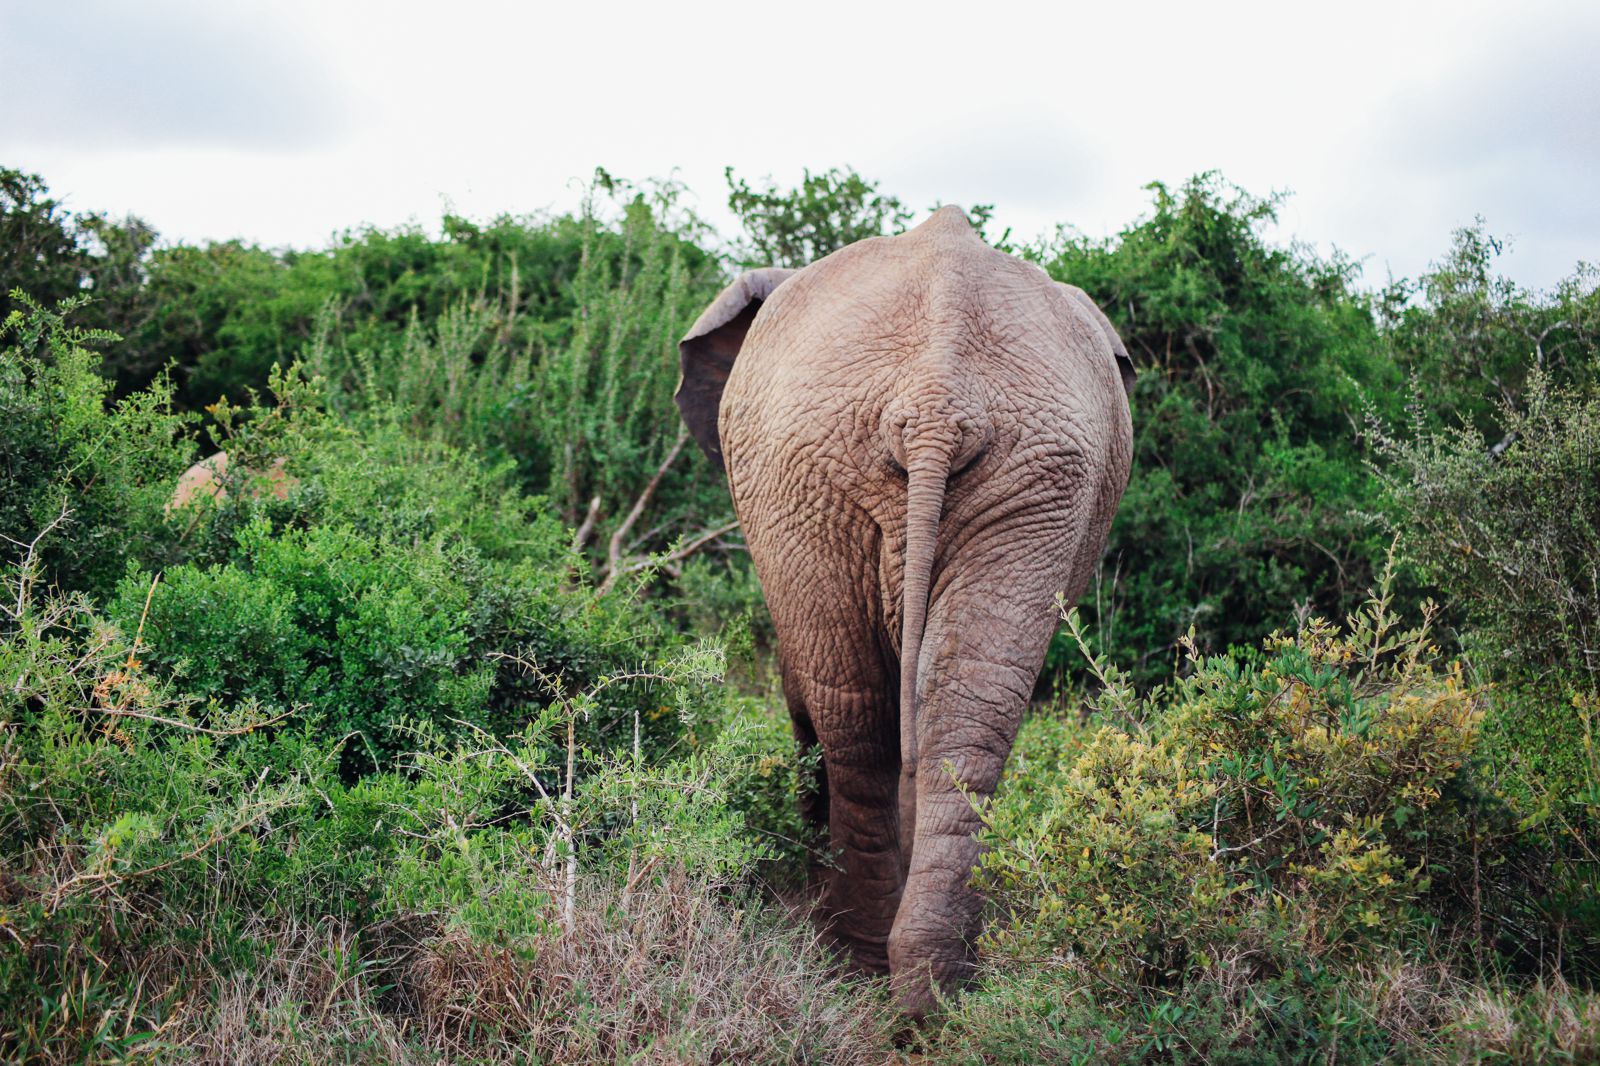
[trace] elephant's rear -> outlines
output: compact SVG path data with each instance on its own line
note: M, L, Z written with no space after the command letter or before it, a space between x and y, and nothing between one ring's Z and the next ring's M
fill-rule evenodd
M786 279L761 306L726 383L719 422L733 495L755 554L766 515L806 506L815 514L836 514L842 500L898 543L905 516L906 476L913 451L933 447L949 451L952 532L986 508L1014 505L1018 495L1045 498L1070 481L1089 482L1089 509L1108 520L1127 481L1132 431L1123 372L1128 367L1115 332L1092 305L1038 269L982 244L958 210L947 207L908 235L859 242ZM899 564L892 570L891 602L898 600Z
M716 435L738 512L779 634L785 688L802 742L816 738L824 748L829 829L843 860L825 902L838 916L837 931L866 965L892 967L899 999L915 1015L930 1007L932 983L951 985L968 972L979 907L967 881L977 852L971 797L992 794L1055 627L1057 595L1079 595L1092 573L1128 476L1132 429L1114 332L1087 302L1037 269L982 245L959 212L946 209L910 234L854 245L763 291L722 386Z

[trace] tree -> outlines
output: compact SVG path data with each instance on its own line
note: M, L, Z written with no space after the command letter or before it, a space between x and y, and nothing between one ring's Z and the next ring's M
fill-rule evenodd
M731 166L724 171L729 188L729 206L745 228L744 242L736 248L736 255L745 266L802 267L845 246L865 238L903 231L913 215L898 198L878 193L878 183L864 179L852 168L833 168L815 175L805 169L801 185L784 193L768 178L763 189L754 189L744 180L735 178Z
M157 243L157 233L148 223L131 215L118 221L102 213L71 214L50 193L41 176L0 167L0 322L13 310L28 310L9 295L18 289L46 308L81 293L93 298L74 312L74 321L82 328L111 331L128 341L107 354L100 371L115 379L120 396L151 383L168 357L159 346L152 347L140 336L150 313L144 288L150 256Z
M1486 434L1503 422L1503 409L1524 410L1529 402L1525 395L1531 374L1542 373L1548 386L1577 385L1600 380L1600 270L1584 264L1549 293L1529 292L1495 271L1495 260L1505 252L1506 242L1489 234L1481 217L1471 226L1455 230L1450 251L1415 283L1400 281L1384 291L1381 306L1388 339L1399 365L1428 388L1418 398L1434 426L1466 424Z
M1134 396L1135 468L1106 549L1101 577L1082 600L1112 658L1134 665L1137 678L1151 682L1168 670L1177 641L1193 627L1201 649L1255 645L1265 634L1313 614L1341 618L1366 595L1387 540L1366 517L1378 494L1357 438L1366 397L1391 405L1402 392L1400 376L1385 354L1366 300L1353 291L1354 264L1269 245L1261 232L1275 217L1277 197L1257 198L1206 173L1176 190L1152 184L1153 214L1106 241L1064 230L1028 252L1055 278L1085 288L1117 326L1139 371ZM1062 669L1078 660L1059 638L1053 660Z
M20 307L9 295L13 289L22 289L42 304L51 305L76 293L81 286L83 253L77 229L59 201L48 196L48 188L40 176L0 166L0 322Z

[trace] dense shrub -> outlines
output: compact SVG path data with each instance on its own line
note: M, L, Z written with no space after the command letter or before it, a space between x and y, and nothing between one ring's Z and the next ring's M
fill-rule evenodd
M1495 670L1531 679L1564 678L1590 692L1600 692L1600 394L1555 385L1536 367L1523 391L1523 406L1504 405L1495 430L1499 444L1471 425L1397 438L1378 426L1375 430L1391 495L1400 512L1404 544L1440 586L1449 589L1474 622L1472 640Z
M146 588L149 614L131 615L126 628L99 617L84 597L49 592L28 559L6 571L0 637L0 977L0 1053L9 1060L77 1062L166 1057L181 1043L207 1054L320 1054L337 1045L381 1060L399 1048L419 1057L451 1049L504 1060L588 1061L599 1047L621 1056L660 1047L725 1056L862 1055L839 1041L885 1038L881 1000L836 982L814 937L762 915L748 887L779 859L794 868L805 852L788 798L797 772L787 728L768 713L718 696L719 650L691 646L582 687L517 655L542 688L522 724L496 731L465 721L385 723L400 755L354 779L338 769L355 738L334 736L308 711L280 712L276 687L293 685L280 643L313 660L318 634L291 624L363 577L336 536L328 553L310 552L320 526L273 537L260 519L247 525L245 562L186 569L177 584L229 575L210 601L182 603L193 614L218 613L245 639L256 621L283 639L208 644L177 617L157 620L164 582ZM283 997L327 964L337 974L317 1015ZM205 667L173 678L160 666L179 648ZM516 988L558 988L567 998L507 999ZM628 719L634 739L597 736L596 726ZM390 569L425 570L415 558L392 557ZM314 586L272 583L297 569ZM211 687L217 674L241 686L237 693ZM354 1016L368 1020L361 1034L339 1028ZM636 996L644 978L661 998Z
M671 397L677 378L676 342L722 284L714 263L694 242L704 234L698 223L676 206L677 189L666 185L645 193L608 178L570 227L578 234L578 259L558 290L568 308L543 338L529 339L509 328L517 312L475 296L432 318L414 317L403 334L385 338L338 332L332 322L308 352L309 365L336 385L329 401L345 414L381 409L401 411L412 432L511 462L522 486L548 499L613 582L641 569L650 555L711 530L731 531L731 507L722 478L674 428L679 422ZM675 574L678 559L664 561Z
M604 675L626 674L676 646L683 639L623 587L602 596L588 583L568 530L541 500L522 495L509 464L486 466L448 444L415 437L381 413L337 426L317 406L316 383L284 375L275 404L245 421L227 442L240 456L228 474L276 454L295 483L284 500L235 487L220 506L203 497L172 521L188 527L187 561L169 565L158 581L138 567L131 568L109 610L126 628L145 615L149 662L173 673L189 694L228 705L251 700L271 715L306 724L325 740L356 736L344 753L346 775L393 763L414 727L425 722L451 736L470 726L500 734L521 728L551 696L553 683L583 689ZM585 739L609 745L626 736L633 711L657 706L647 693L612 693L604 711L586 724ZM677 736L678 716L651 716L644 743L653 753Z
M1275 217L1277 199L1258 199L1205 174L1174 191L1155 184L1152 214L1111 239L1095 240L1067 231L1028 252L1056 278L1086 289L1118 327L1139 372L1132 400L1135 443L1132 479L1117 515L1100 573L1083 602L1106 651L1147 685L1171 669L1180 637L1191 630L1204 651L1253 644L1273 628L1316 613L1337 617L1353 609L1370 583L1384 543L1380 530L1362 516L1377 505L1377 481L1365 467L1355 433L1366 396L1388 403L1402 379L1382 348L1367 301L1353 289L1357 268L1346 259L1318 260L1302 249L1274 248L1262 233ZM1059 668L1082 663L1067 642L1057 642L1050 660Z
M29 293L35 301L51 304L78 294L81 283L81 241L69 213L59 201L48 195L48 188L40 176L0 166L0 322L15 310L24 310L15 289Z
M1538 835L1537 893L1511 892L1499 906L1514 926L1552 931L1555 936L1505 936L1524 965L1574 967L1591 979L1600 929L1600 883L1593 860L1600 838L1600 766L1592 739L1600 698L1600 416L1594 385L1556 384L1553 377L1578 382L1600 365L1594 349L1569 344L1564 367L1532 365L1500 401L1498 418L1437 427L1421 404L1405 435L1379 423L1373 427L1399 540L1427 577L1454 598L1462 617L1461 643L1481 674L1498 680L1484 725L1483 776L1514 803L1531 836Z
M1372 937L1404 936L1406 909L1421 896L1423 868L1431 857L1413 848L1418 824L1429 818L1473 748L1480 714L1478 700L1455 671L1438 675L1427 665L1425 632L1397 633L1381 599L1346 632L1314 619L1293 638L1275 638L1256 661L1193 657L1194 671L1153 702L1139 707L1114 673L1098 706L1125 721L1151 723L1141 731L1102 725L1058 772L1053 787L996 806L989 816L992 848L985 857L982 876L1001 910L1016 914L1024 900L1047 908L995 931L994 944L1016 955L1071 954L1125 987L1171 979L1193 964L1223 953L1259 919L1264 892L1297 909L1290 921L1302 942L1332 953ZM1053 890L1039 900L1037 877L1045 877ZM1023 745L1019 765L1038 757Z
M783 719L720 688L722 649L686 639L638 598L638 579L599 592L559 515L521 490L516 468L422 432L382 403L340 419L327 412L325 383L294 370L273 372L267 402L213 407L214 435L233 458L219 494L168 513L167 498L190 453L162 388L110 404L93 355L59 313L33 308L6 323L7 554L0 647L0 1058L68 1062L168 1056L180 1041L209 1055L240 1047L314 1056L338 1044L353 1054L428 1056L449 1049L491 1057L585 1061L601 1047L620 1056L662 1047L744 1058L763 1049L833 1057L841 1034L883 1043L881 1000L835 983L815 938L758 913L753 885L796 878L814 850L790 801L800 767ZM284 1013L279 952L343 951L335 966L351 986L298 1043L272 1027L310 1022ZM469 974L544 985L560 971L569 1000L544 999L537 1028L490 1008L473 1018ZM639 1007L616 964L651 968L661 998ZM255 472L282 461L288 492L262 493ZM359 1038L337 1031L338 1010L378 1024ZM711 986L726 997L715 1013L694 1003ZM355 978L381 972L393 981L367 988ZM660 954L682 948L696 969ZM85 591L113 590L103 609ZM670 938L652 949L646 928Z
M954 1015L946 1038L987 1048L981 1061L1009 1061L1021 1051L1025 1011L1046 1009L1053 1050L1088 1061L1258 1061L1322 1054L1344 1061L1375 1061L1420 1051L1449 1013L1435 1002L1406 1030L1371 1006L1380 975L1430 956L1443 961L1417 1002L1449 995L1459 971L1470 975L1501 934L1530 934L1557 942L1556 930L1528 930L1529 913L1497 910L1506 897L1553 887L1529 875L1543 840L1482 790L1473 770L1485 701L1456 666L1437 666L1428 627L1401 632L1386 588L1342 629L1312 618L1292 637L1274 637L1257 656L1204 657L1188 642L1191 671L1168 688L1139 699L1117 671L1099 667L1104 685L1088 725L1044 718L1026 727L1001 793L985 814L987 849L977 876L997 913L984 945L990 981Z
M147 390L109 405L109 385L98 373L99 357L90 347L115 342L114 335L80 329L66 320L82 306L82 297L46 309L19 291L13 297L21 304L0 325L0 535L11 545L24 545L58 518L70 524L70 531L42 541L39 558L43 574L61 586L96 593L109 591L132 559L159 552L170 536L162 515L174 482L191 460L191 447L181 438L185 419L171 412L171 387L162 379Z
M740 256L748 267L803 267L858 240L903 231L914 215L896 197L878 192L877 184L863 178L852 169L833 169L815 174L805 170L799 187L784 192L768 179L763 188L752 188L747 179L736 178L730 166L724 174L729 190L728 206L740 219L746 234Z

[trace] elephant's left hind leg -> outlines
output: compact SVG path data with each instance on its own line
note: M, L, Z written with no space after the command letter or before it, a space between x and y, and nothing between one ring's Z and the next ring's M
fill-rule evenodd
M899 783L898 738L882 694L873 690L846 692L828 692L829 703L813 711L823 751L829 843L836 864L827 873L822 905L832 936L847 947L863 970L882 973L889 969L888 942L900 901L903 879L897 798Z
M897 1000L910 1016L922 1018L936 1007L936 989L952 992L973 975L976 959L973 944L980 929L981 897L970 881L980 856L981 806L994 795L1043 653L1043 638L1031 649L1021 638L1006 647L1020 649L1014 659L983 659L969 642L1003 629L996 623L952 633L940 646L947 653L933 666L933 675L924 692L918 726L918 763L914 795L916 836L905 884L902 907L891 934L889 949Z
M784 687L801 771L799 775L797 800L800 815L808 830L818 834L829 825L829 798L826 768L819 749L819 739L803 701L791 689L787 682Z

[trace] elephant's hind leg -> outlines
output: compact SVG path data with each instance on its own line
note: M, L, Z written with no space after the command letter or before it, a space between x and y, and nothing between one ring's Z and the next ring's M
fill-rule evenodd
M791 725L802 770L799 776L797 798L800 815L807 829L815 833L828 828L830 809L825 761L821 757L818 737L808 710L793 686L785 681L784 690L791 717Z
M823 749L825 781L822 786L828 821L832 867L823 872L822 917L832 937L851 952L857 964L871 972L888 972L888 943L901 895L903 876L898 827L897 799L899 775L898 742L890 702L880 690L820 690L811 685L807 703Z
M935 988L954 992L974 972L974 941L980 930L981 898L970 881L981 852L976 836L982 827L978 808L993 796L1017 731L1050 630L1042 625L1030 643L1025 633L1008 638L1005 618L959 603L939 609L929 630L937 634L939 651L925 684L918 726L918 762L915 793L915 844L905 883L903 905L891 935L890 954L897 999L912 1017L923 1017L936 1006ZM947 624L951 616L982 621L957 628Z

